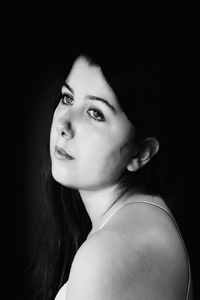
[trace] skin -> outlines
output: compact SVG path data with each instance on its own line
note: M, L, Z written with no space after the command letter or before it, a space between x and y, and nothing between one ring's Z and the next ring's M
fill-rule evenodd
M101 230L95 234L80 247L76 255L71 268L68 284L66 299L71 300L81 299L86 300L118 300L125 299L138 300L142 299L163 300L181 300L185 299L188 281L188 267L186 254L184 250L180 236L175 229L174 224L161 209L157 208L141 203L137 203L124 207L118 216L111 219L109 223ZM146 199L151 201L150 197L146 195Z

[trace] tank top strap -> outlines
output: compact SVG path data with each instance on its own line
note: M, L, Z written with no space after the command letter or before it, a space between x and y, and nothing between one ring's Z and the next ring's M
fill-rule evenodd
M144 200L140 201L128 202L124 203L122 202L104 221L98 229L97 231L103 228L105 225L116 212L122 208L128 205L130 205L140 203L144 203L159 207L160 208L163 210L169 215L173 218L172 214L170 212L160 205L157 204L149 201L145 201Z

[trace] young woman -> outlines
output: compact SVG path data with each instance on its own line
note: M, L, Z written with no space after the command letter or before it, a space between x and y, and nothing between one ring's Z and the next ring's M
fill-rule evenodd
M189 261L186 249L178 227L167 204L168 188L163 182L161 175L165 145L163 138L161 108L163 108L163 99L153 86L154 78L150 76L149 69L128 59L113 56L106 60L104 55L80 53L75 59L67 77L61 88L61 94L55 108L51 127L49 149L51 159L45 170L46 185L48 194L48 201L38 249L35 256L34 274L38 281L37 287L38 299L73 300L100 300L151 299L174 300L191 299L191 278Z

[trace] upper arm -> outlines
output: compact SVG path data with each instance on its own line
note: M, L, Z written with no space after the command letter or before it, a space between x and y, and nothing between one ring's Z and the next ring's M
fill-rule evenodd
M86 300L122 300L131 299L135 300L139 299L170 300L180 300L184 299L185 290L181 280L181 273L184 272L182 262L178 262L178 256L167 249L161 243L156 244L151 241L146 244L136 243L136 247L129 247L127 241L123 241L123 238L113 233L103 232L98 236L88 241L79 250L73 262L69 278L67 296L66 300L75 300L79 299Z
M114 300L123 299L123 291L128 285L129 276L127 274L123 274L126 263L126 259L122 259L120 255L122 247L119 242L119 238L113 234L102 233L96 238L90 239L84 246L80 248L73 262L69 278L67 296L67 300L73 300L77 299L88 300ZM126 270L128 273L128 265Z

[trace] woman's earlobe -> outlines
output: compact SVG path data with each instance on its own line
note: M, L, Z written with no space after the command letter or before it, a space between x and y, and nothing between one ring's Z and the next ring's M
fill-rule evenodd
M129 164L127 166L127 170L131 172L134 172L139 169L139 162L138 158L133 158Z
M141 149L138 154L138 155L133 157L127 166L127 170L133 172L135 172L136 171L149 162L152 157L158 152L159 148L159 143L157 139L153 137L149 137L151 138L147 138L143 141Z

